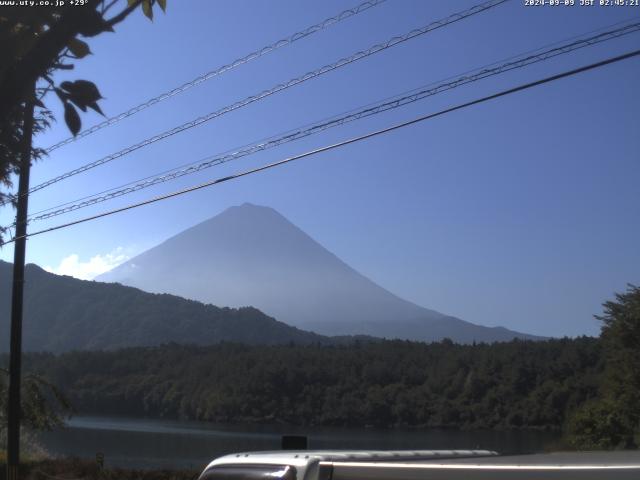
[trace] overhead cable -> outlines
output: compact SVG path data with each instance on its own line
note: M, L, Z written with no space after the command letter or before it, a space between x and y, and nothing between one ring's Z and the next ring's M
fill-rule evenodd
M178 196L273 168L304 158L378 136L446 114L501 97L588 71L640 55L640 49L625 54L610 58L515 87L487 96L433 113L425 115L353 138L309 151L258 167L209 181L164 195L154 197L146 200L65 223L27 234L19 238L30 237L54 231L108 216ZM14 242L18 236L0 244L1 246Z
M377 44L365 50L359 51L351 55L283 83L277 85L258 94L250 96L242 100L163 132L138 143L72 170L30 188L29 193L35 192L66 179L107 163L168 137L203 124L232 111L236 110L280 92L380 52L435 30L488 10L504 3L509 0L490 0L458 13L453 14L443 19L431 23L421 28L412 30L400 36L395 36L383 43ZM16 196L13 196L0 205L10 202Z
M44 220L106 201L188 175L262 151L322 132L331 128L407 105L472 82L537 63L589 46L594 45L640 31L640 21L608 31L560 45L556 47L532 54L523 54L501 64L494 63L467 73L454 79L430 84L420 90L416 89L401 96L393 97L332 118L301 127L256 143L222 154L217 154L193 163L111 189L37 212L30 216L29 222Z
M148 100L121 113L105 120L77 134L48 147L46 151L50 153L56 149L101 130L152 106L177 95L215 77L274 51L311 35L344 20L385 2L387 0L368 0L354 7L341 12L320 22L270 44L233 61L201 75L192 80Z

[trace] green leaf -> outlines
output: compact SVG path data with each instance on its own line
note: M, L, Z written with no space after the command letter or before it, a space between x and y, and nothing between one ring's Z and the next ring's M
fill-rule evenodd
M69 99L70 101L84 112L88 111L87 110L87 105L84 103L83 103L81 99L75 98L72 96L70 96Z
M94 83L86 80L77 80L73 82L66 81L61 83L60 87L66 91L72 96L80 100L85 105L95 102L103 98L98 89Z
M97 103L98 102L94 102L87 105L87 106L103 116L105 116L104 114Z
M167 1L165 0L157 0L158 5L159 5L163 12L166 12L166 7Z
M153 12L150 0L143 0L142 3L142 8L144 15L148 17L151 20L153 20Z
M101 108L97 105L97 101L103 98L98 89L94 83L86 80L77 80L73 82L66 81L61 83L60 86L64 91L60 90L58 94L63 101L69 100L84 112L86 112L88 107L103 115Z
M61 101L64 103L67 99L69 95L65 92L59 88L54 88L54 91Z
M74 38L69 42L68 46L71 52L78 58L83 58L91 53L90 49L87 43L78 39Z
M74 136L80 131L81 125L81 121L78 113L73 105L69 102L65 102L64 106L65 110L64 115L65 121Z
M128 6L130 7L134 5L137 1L138 0L127 0Z
M76 93L80 96L85 99L87 104L99 100L103 98L98 89L96 85L92 82L85 80L77 80L73 82L73 87L72 92Z

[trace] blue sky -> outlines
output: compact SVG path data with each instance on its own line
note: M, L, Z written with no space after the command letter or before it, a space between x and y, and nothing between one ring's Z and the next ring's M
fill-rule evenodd
M640 108L640 60L635 59L457 112L362 143L186 196L30 239L27 248L27 261L88 277L234 205L246 202L272 206L353 267L396 294L417 303L483 325L501 325L532 334L559 335L597 334L599 325L591 316L601 312L601 303L630 283L640 284L640 141L638 115ZM218 153L520 53L640 15L640 7L527 7L515 1L436 31L281 93L32 195L29 210L33 212ZM343 1L179 1L172 0L165 15L157 14L152 24L137 11L112 34L89 39L93 55L79 62L74 72L61 74L59 80L85 78L96 82L105 98L100 105L108 116L114 114L358 3ZM478 2L390 0L380 6L209 81L107 129L58 150L31 170L33 185L374 44L472 6ZM32 231L265 163L459 103L527 81L640 47L640 34L635 34L454 90L411 105L78 212L31 225ZM69 135L61 120L35 142L45 147ZM85 127L101 121L97 113L82 116ZM0 258L12 261L12 247L3 248ZM0 220L10 222L13 212L4 208Z

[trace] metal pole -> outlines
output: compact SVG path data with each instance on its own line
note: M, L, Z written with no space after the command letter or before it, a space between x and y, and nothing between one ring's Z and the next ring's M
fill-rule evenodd
M20 460L20 428L21 406L21 376L22 330L23 297L27 218L29 179L31 160L32 139L34 119L34 98L29 98L25 105L23 121L22 144L20 163L15 236L11 314L11 335L9 373L7 448L7 480L17 480ZM31 95L35 95L35 89L31 89Z

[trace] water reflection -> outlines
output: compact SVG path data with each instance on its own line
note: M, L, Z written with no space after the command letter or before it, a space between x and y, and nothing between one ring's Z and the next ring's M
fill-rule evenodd
M452 430L425 430L318 427L303 428L274 425L225 425L202 422L153 420L112 417L97 417L83 416L71 418L66 428L42 434L40 438L44 447L53 455L67 455L93 459L98 451L104 453L106 466L146 468L187 468L200 469L214 458L232 452L259 450L276 450L280 448L281 434L303 434L308 436L310 449L470 449L477 448L495 450L504 453L525 453L542 451L545 446L557 439L558 434L553 432L523 431L477 431L463 432Z

